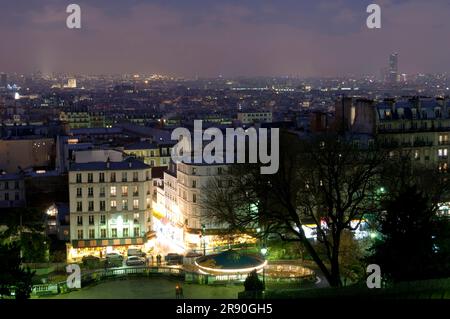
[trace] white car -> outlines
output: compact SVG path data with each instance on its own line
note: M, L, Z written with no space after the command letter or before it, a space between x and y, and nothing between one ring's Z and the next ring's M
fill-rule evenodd
M126 265L129 266L145 265L146 263L145 259L140 257L134 256L129 256L126 261Z

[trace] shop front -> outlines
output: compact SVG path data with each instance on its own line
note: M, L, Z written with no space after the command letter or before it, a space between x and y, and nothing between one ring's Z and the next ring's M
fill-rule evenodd
M106 254L114 252L121 254L123 256L127 256L128 249L138 249L147 252L151 246L151 242L147 241L145 237L139 237L135 238L102 239L92 240L72 240L71 243L67 244L67 262L80 262L84 256L94 256L102 259L106 257Z
M154 214L153 223L153 228L156 234L156 238L158 250L162 253L174 253L185 254L185 248L183 238L184 231L182 226L176 224L165 217L157 218Z

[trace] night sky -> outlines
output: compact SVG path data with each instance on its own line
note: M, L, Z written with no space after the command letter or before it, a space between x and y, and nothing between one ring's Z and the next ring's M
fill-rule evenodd
M402 73L450 72L450 2L446 0L368 0L231 0L227 1L205 0L93 0L89 1L75 0L67 1L45 0L0 0L0 72L27 72L39 70L47 74L52 72L87 73L158 73L180 76L256 76L260 75L321 76L374 74L379 76L381 67L387 66L389 53L399 52L399 68ZM366 26L366 8L371 2L382 6L382 29L369 31ZM80 4L82 11L82 30L71 30L66 28L66 6L71 3Z

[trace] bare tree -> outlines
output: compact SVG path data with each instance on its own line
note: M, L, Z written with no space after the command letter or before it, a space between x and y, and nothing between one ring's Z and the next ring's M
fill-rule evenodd
M258 164L243 164L231 166L226 175L215 179L203 190L203 206L209 217L217 221L226 222L232 231L238 231L264 237L276 235L283 240L301 242L331 286L342 286L339 258L342 233L346 230L354 230L361 222L365 214L378 210L376 191L379 184L379 174L381 166L386 157L384 152L371 148L358 148L336 136L325 135L313 139L303 140L292 134L282 133L280 137L280 149L284 151L280 156L280 170L274 175L261 175ZM303 228L307 224L314 224L320 249L308 239ZM255 232L258 227L261 231Z

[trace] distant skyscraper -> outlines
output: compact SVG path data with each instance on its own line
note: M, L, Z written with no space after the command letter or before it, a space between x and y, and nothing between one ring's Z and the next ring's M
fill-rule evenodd
M394 53L390 55L389 60L389 82L394 83L396 83L398 79L398 53Z
M2 73L0 77L0 87L6 87L7 85L7 74L3 73Z

